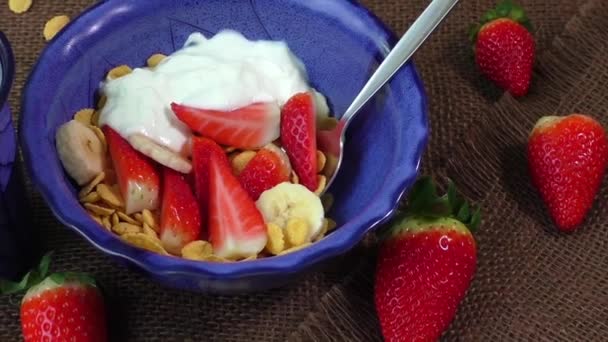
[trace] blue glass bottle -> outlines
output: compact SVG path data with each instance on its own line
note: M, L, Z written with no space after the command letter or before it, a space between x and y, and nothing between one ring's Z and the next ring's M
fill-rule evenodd
M14 128L12 122L11 114L7 101L14 73L14 62L11 48L5 36L0 31L0 278L13 279L18 278L30 267L33 255L34 241L30 233L31 227L29 223L23 184L18 167L17 146Z

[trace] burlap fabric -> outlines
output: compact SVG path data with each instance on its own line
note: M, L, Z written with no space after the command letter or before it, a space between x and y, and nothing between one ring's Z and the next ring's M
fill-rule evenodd
M493 2L488 0L463 0L416 57L430 99L431 138L423 166L424 173L455 179L465 193L483 207L484 221L477 237L479 248L479 268L471 289L444 339L474 341L524 340L577 341L606 340L608 335L608 238L606 233L608 186L604 188L585 226L575 234L564 236L554 232L526 175L524 148L528 131L539 116L577 111L592 114L607 124L608 90L608 5L602 0L581 0L523 1L535 26L538 46L538 57L531 94L523 99L513 99L500 93L478 75L472 63L467 37L468 25L480 16ZM368 341L381 340L372 300L375 246L372 239L325 271L310 274L291 286L270 292L238 297L214 297L168 290L151 283L137 273L116 264L59 224L36 193L28 186L34 221L46 248L56 250L55 270L86 270L98 278L107 291L113 341L286 341ZM6 32L14 45L19 70L10 104L18 115L20 93L26 76L44 43L40 34L45 21L53 15L65 13L74 15L93 1L38 0L29 13L19 16L9 12L5 5L0 5L0 29ZM367 0L366 4L398 33L402 32L429 1ZM0 297L0 341L19 341L18 296Z

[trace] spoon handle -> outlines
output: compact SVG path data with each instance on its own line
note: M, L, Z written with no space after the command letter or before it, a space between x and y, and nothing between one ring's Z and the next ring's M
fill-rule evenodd
M349 122L354 116L393 76L411 57L456 4L459 0L433 0L407 31L380 65L362 89L341 118L342 121Z

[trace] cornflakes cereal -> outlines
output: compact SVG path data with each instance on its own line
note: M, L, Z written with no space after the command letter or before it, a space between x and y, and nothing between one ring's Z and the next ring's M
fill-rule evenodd
M148 235L154 238L158 239L158 237L157 232L150 227L150 226L145 223L143 225L142 231L143 233Z
M163 61L167 56L163 54L158 53L151 56L147 59L147 63L148 67L153 68L155 67Z
M330 232L334 230L337 226L337 224L334 220L327 218L327 228L328 232Z
M100 113L99 111L95 111L92 115L90 124L94 126L99 126L99 119Z
M287 223L284 231L285 237L290 246L299 246L305 243L308 237L309 231L310 230L308 224L303 219L297 218L290 218Z
M99 224L103 226L103 224L102 219L98 216L92 213L89 213L90 217L94 220Z
M130 74L132 71L131 67L127 65L121 65L114 68L109 71L106 77L108 80L112 80L117 79L126 75Z
M110 231L112 227L112 225L108 216L104 216L101 218L103 227L107 230Z
M313 240L313 242L317 242L324 238L328 231L328 222L326 218L325 220L324 218L322 227L321 229L317 235Z
M335 171L337 166L338 160L338 158L330 154L325 156L327 160L323 172L323 174L327 177L331 177Z
M91 119L94 113L94 109L86 108L88 109L83 109L79 111L74 115L74 119L86 125L90 125L91 123Z
M121 236L122 239L133 246L137 247L153 252L158 253L162 255L169 255L166 251L162 246L159 240L151 237L143 233L128 233Z
M142 230L139 226L130 224L129 223L121 222L111 227L112 231L113 231L119 235L122 235L132 233L138 233L142 232Z
M13 13L19 14L23 13L29 10L32 4L32 0L9 0L8 2L9 8Z
M327 180L326 176L323 175L319 175L317 176L318 186L314 193L318 195L319 195L324 191L327 184Z
M98 110L102 109L105 105L107 101L107 97L105 95L101 95L99 99L97 104L97 108Z
M285 248L285 244L283 230L277 225L273 223L267 223L267 230L268 238L266 246L266 250L270 253L274 255L278 254Z
M181 251L181 254L183 258L191 260L195 260L204 261L208 259L213 253L213 249L211 244L206 241L198 240L189 243L184 246Z
M83 203L84 207L90 211L94 213L103 217L104 216L108 216L112 215L115 211L114 209L108 208L98 205L90 203Z
M212 254L206 257L205 257L204 261L210 262L214 262L223 263L232 262L229 260Z
M115 212L116 213L112 214L111 218L111 222L112 226L114 226L120 223L120 220L117 213Z
M137 213L133 214L134 219L140 223L140 225L143 225L144 221L143 219L143 215L140 213Z
M322 172L326 164L327 159L324 153L318 150L317 151L316 155L317 161L317 173L318 173Z
M114 188L102 183L103 184L98 184L96 188L97 192L103 201L113 207L120 208L124 208L125 204L123 199L121 193Z
M105 174L106 173L102 172L96 176L92 181L80 190L79 194L79 198L81 199L88 195L98 184L102 182L105 177Z
M250 261L257 260L257 258L258 256L254 254L255 255L252 255L248 257L241 260L242 261Z
M146 224L156 232L158 232L159 228L156 222L156 220L154 216L150 210L146 209L145 208L142 212L142 216L143 222L146 226Z
M125 212L118 211L117 214L120 219L125 222L134 225L141 225L141 223L135 220L129 216L124 213Z
M70 22L70 18L65 15L59 15L61 16L56 16L52 18L45 24L43 32L44 37L48 42L60 31Z
M107 151L107 146L108 148L107 141L104 134L100 128L98 126L94 125L89 125L88 127L92 130L99 139L101 141L103 148L104 151Z
M305 248L311 245L313 243L308 242L301 245L292 247L288 249L284 250L277 255L283 255L291 253Z
M90 193L83 197L79 199L81 203L94 203L98 202L101 198L97 192L90 192Z
M325 193L325 194L321 196L321 201L325 212L328 212L331 208L333 206L334 200L334 196L329 193Z
M327 117L325 118L317 121L317 127L321 130L332 130L337 127L339 121L336 118L332 117Z
M243 151L235 156L232 160L231 162L233 171L237 176L241 173L249 162L255 157L256 153L255 151Z

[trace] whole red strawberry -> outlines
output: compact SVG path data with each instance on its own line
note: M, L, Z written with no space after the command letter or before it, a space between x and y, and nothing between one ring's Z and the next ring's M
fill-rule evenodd
M21 321L23 337L26 342L50 341L107 342L105 307L102 296L94 280L87 275L72 273L46 275L50 259L48 255L43 258L39 267L26 275L20 283L0 282L0 291L4 294L14 293L23 290L28 289L21 303Z
M479 210L473 213L451 184L447 196L437 197L435 186L429 178L423 178L414 187L411 192L408 210L400 214L387 231L380 248L375 279L375 303L383 335L386 341L436 341L454 318L459 304L464 297L476 270L477 255L476 243L467 226L474 228L479 224L480 219Z
M541 118L535 126L529 138L528 145L528 163L533 185L537 188L557 227L562 231L571 231L575 229L582 223L592 204L601 184L608 162L608 142L604 128L595 120L589 116L578 114L572 114L564 117L550 116Z
M484 15L480 24L474 27L471 32L471 38L474 44L475 57L476 63L483 74L500 87L517 97L527 94L532 76L532 72L535 55L535 41L529 29L530 25L525 13L521 7L513 4L509 1L504 1L495 8Z

